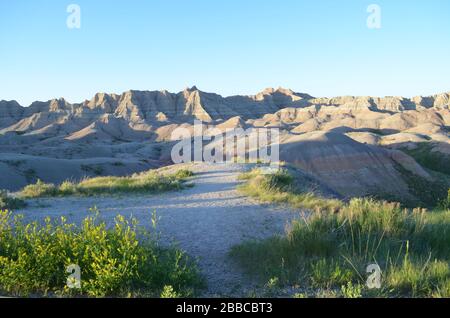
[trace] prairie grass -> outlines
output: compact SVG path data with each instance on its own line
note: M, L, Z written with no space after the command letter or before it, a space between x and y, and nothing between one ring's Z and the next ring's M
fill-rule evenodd
M137 174L125 177L98 177L85 179L78 183L67 181L58 186L57 185L45 183L40 180L35 184L27 185L20 193L20 197L24 199L43 197L68 196L78 195L83 196L106 195L120 193L156 193L175 190L179 190L185 187L185 180L194 174L188 170L182 169L172 174L164 174L153 171Z
M259 278L263 283L275 278L284 286L298 286L306 296L319 296L330 292L334 295L345 297L450 297L450 272L449 268L450 252L448 245L450 241L450 210L430 211L423 209L404 210L399 203L392 203L365 198L356 198L347 203L333 201L327 204L327 199L308 194L312 198L305 204L303 199L305 195L296 193L285 171L274 175L261 175L255 170L243 176L248 182L240 189L247 193L268 202L285 202L295 207L313 210L309 217L293 221L283 236L275 236L263 241L249 241L234 247L230 253L249 274ZM382 269L381 289L370 289L365 285L369 274L366 273L367 265L376 264ZM310 202L317 202L316 206Z
M117 216L113 227L109 228L100 220L98 211L93 210L93 214L85 219L80 226L67 223L66 218L54 219L47 218L43 223L33 222L25 225L21 216L14 216L10 211L0 211L0 294L12 296L37 296L60 297L81 296L96 297L193 297L203 285L203 281L194 262L181 250L171 247L167 248L159 246L156 225L149 231L140 228L135 219ZM81 285L73 290L66 285L69 274L66 270L72 264L78 265L81 271Z
M240 180L246 180L247 182L237 188L244 194L258 199L263 202L288 204L294 208L317 209L322 209L330 211L337 211L344 205L340 200L323 198L311 192L303 193L296 192L293 184L294 178L285 170L281 170L274 174L262 174L260 169L254 169L241 175Z

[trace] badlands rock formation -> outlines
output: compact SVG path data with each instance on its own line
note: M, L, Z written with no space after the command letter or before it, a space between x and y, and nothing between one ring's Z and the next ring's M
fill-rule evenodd
M81 103L72 104L62 99L34 103L24 108L14 101L0 101L0 188L16 190L39 178L48 182L61 182L67 179L78 179L88 176L113 174L121 175L170 164L171 134L178 126L192 129L194 120L200 120L209 128L216 128L222 131L232 128L273 127L281 129L281 160L291 163L325 184L343 197L376 194L382 191L404 196L411 196L410 186L399 171L405 171L430 182L435 177L400 150L428 143L439 153L450 154L450 93L431 96L410 98L398 97L354 97L318 98L284 89L267 89L253 96L238 96L224 97L211 93L205 93L193 87L178 93L163 91L129 91L119 95L100 93Z

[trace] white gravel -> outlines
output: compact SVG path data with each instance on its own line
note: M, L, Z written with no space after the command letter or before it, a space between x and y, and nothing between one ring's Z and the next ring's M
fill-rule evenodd
M78 223L89 214L89 209L95 206L100 210L102 218L110 224L116 215L133 216L139 220L141 225L150 226L152 212L156 211L160 219L158 226L163 243L175 242L191 256L198 258L200 268L208 283L208 287L203 296L211 297L218 296L245 296L253 287L252 282L244 276L238 267L231 262L227 254L232 246L249 239L260 239L284 232L286 224L294 218L298 218L300 214L286 208L260 204L254 200L243 196L235 189L238 184L237 176L246 168L242 165L236 164L194 164L191 168L196 174L192 180L194 187L177 192L172 192L156 195L129 195L109 197L83 198L74 197L31 200L27 208L16 212L24 215L27 221L41 220L47 216L55 217L64 216L71 222Z

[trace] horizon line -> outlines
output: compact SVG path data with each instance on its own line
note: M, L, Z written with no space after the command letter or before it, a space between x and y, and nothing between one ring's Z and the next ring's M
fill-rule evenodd
M28 105L23 105L16 99L8 100L0 99L0 102L6 102L8 103L15 102L22 107L29 107L35 103L44 103L56 100L63 100L73 105L82 104L93 99L97 94L115 95L119 96L129 92L166 92L172 94L179 94L186 91L197 91L208 94L213 94L221 96L223 98L228 98L241 96L246 97L254 97L269 90L273 90L274 92L282 90L290 91L294 94L298 94L311 96L312 99L323 98L327 98L329 99L341 97L347 97L360 98L364 97L375 98L396 98L411 99L417 97L433 97L445 94L450 94L450 90L438 93L427 95L415 95L411 96L395 95L376 96L374 95L354 95L350 94L321 96L312 95L306 92L301 92L288 88L280 86L276 88L274 87L267 87L253 94L244 94L224 95L210 91L204 91L199 89L197 85L193 85L177 92L170 91L166 89L156 89L152 90L148 89L144 90L140 89L130 89L123 91L120 93L100 91L96 93L89 99L85 99L79 102L72 102L63 96L51 98L46 100L34 100Z

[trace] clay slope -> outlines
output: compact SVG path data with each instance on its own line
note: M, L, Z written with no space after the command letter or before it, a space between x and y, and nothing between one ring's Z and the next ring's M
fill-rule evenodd
M343 134L326 132L313 132L302 135L289 137L280 147L280 159L290 163L312 174L344 197L373 195L387 193L401 197L409 196L408 186L403 180L396 166L401 165L413 173L426 179L431 179L430 175L409 157L401 153L397 153L390 150L357 142Z

